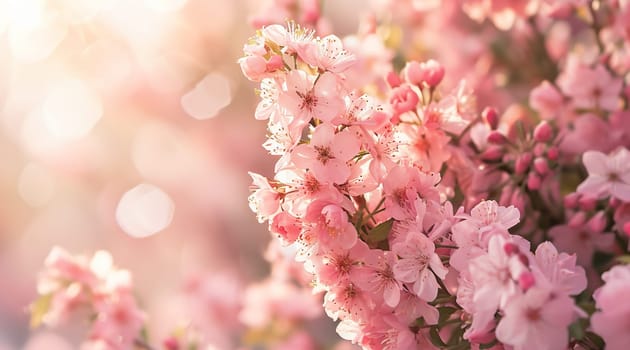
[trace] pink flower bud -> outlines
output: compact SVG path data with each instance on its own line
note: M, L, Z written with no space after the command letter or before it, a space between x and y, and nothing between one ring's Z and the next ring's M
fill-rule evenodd
M535 144L533 149L533 153L536 157L540 157L544 155L547 147L546 146L546 145L542 143L538 143L536 144Z
M434 60L430 60L425 62L420 63L416 61L408 61L402 72L405 80L411 84L422 87L424 83L430 87L436 87L443 78L445 72L443 66L438 62Z
M568 221L568 226L574 228L578 228L583 225L586 221L586 213L581 211L580 211L571 216Z
M165 349L168 350L179 350L180 348L178 340L173 336L172 336L165 339L162 344Z
M553 146L550 146L547 151L547 155L548 159L553 161L557 160L559 155L559 151L557 147Z
M541 157L537 157L534 161L534 168L538 174L542 176L546 175L549 171L549 167L548 163L546 159Z
M269 228L270 232L279 236L284 242L289 243L293 243L298 237L301 231L301 222L297 219L289 214L285 212L281 212L274 216L270 223Z
M284 65L284 63L281 56L277 55L274 55L267 61L266 66L266 71L269 72L273 72L282 69Z
M551 127L547 121L541 121L536 127L533 134L534 135L534 139L538 142L543 142L543 143L548 141L552 138L553 134L553 131Z
M415 91L408 85L404 84L396 88L391 91L391 96L389 102L393 108L394 114L398 115L415 109L419 101L419 98Z
M529 271L524 271L526 272L521 273L519 277L518 278L519 287L524 291L526 291L530 288L535 284L535 278L533 274Z
M597 203L597 199L592 197L585 196L581 196L578 202L579 205L581 210L585 211L589 211L595 209Z
M564 198L564 206L569 209L574 209L578 206L578 202L581 195L576 192L575 192L567 194Z
M541 178L534 172L530 172L528 175L527 180L527 185L528 189L532 191L536 191L540 189L542 182Z
M630 237L630 221L628 222L626 222L623 226L623 231L627 237Z
M486 107L482 112L481 116L486 122L490 127L492 129L496 129L498 126L499 121L499 117L497 112L495 108L491 107Z
M260 81L263 77L263 75L266 71L267 67L267 63L263 57L259 56L245 56L238 60L240 66L243 73L249 80L254 81Z
M500 132L496 130L492 130L489 135L488 133L487 141L490 143L498 145L502 145L508 143L508 141L507 137Z
M603 231L607 225L607 220L605 215L603 211L598 211L587 223L587 224L591 231L596 232L603 232Z
M520 189L516 188L513 192L511 199L511 205L512 205L518 209L521 217L524 217L525 215L526 199L523 193Z
M524 174L530 166L533 156L531 153L527 152L522 154L516 159L515 164L515 173L518 174Z
M441 82L443 78L445 73L445 69L440 63L432 59L428 61L421 64L422 68L426 71L425 81L429 87L433 87L437 86Z
M401 80L398 74L392 71L387 74L386 79L387 82L391 89L392 88L393 89L401 85Z
M496 145L489 145L489 146L481 155L481 159L485 160L486 161L497 161L501 160L504 154L504 150L503 147Z
M511 205L512 205L511 200L512 195L514 190L513 187L508 185L502 189L501 194L499 200L499 205L507 207Z

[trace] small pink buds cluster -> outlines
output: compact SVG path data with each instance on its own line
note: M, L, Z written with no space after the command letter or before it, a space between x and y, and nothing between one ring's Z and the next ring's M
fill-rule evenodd
M132 293L132 282L130 272L118 269L113 264L111 255L105 251L97 251L91 259L81 256L72 256L61 248L55 246L45 260L45 268L40 275L37 287L40 298L31 305L31 325L35 327L42 323L53 327L64 323L72 313L82 311L93 316L92 327L87 341L83 343L81 349L109 349L114 350L131 349L136 341L140 339L140 331L145 319L143 312L139 309Z

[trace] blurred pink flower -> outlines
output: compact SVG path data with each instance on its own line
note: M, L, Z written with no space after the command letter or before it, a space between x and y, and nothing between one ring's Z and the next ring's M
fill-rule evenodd
M609 155L596 151L587 151L582 158L584 164L589 174L588 178L578 186L577 192L589 196L597 198L604 198L610 196L626 202L630 202L630 153L626 148L620 147Z

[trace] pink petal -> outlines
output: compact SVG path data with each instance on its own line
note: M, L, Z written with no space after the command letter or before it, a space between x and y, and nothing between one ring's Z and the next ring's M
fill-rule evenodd
M360 144L355 135L350 132L346 131L338 133L332 143L331 151L334 155L340 159L344 161L350 160L353 157L359 152L360 148Z
M391 307L395 307L399 304L400 300L400 289L397 283L387 283L385 286L383 293L384 300L387 305Z
M587 170L590 175L597 175L606 176L608 168L607 162L608 158L604 153L596 151L586 151L583 155L582 159L583 163Z
M332 144L335 137L335 129L332 125L326 124L321 124L314 130L311 141L311 146L317 146L328 147Z
M598 175L590 176L583 182L577 187L577 192L583 194L588 195L594 197L601 197L607 194L609 189L610 185L607 181L607 179Z
M622 201L626 202L630 202L630 184L618 182L613 182L610 186L610 192L612 196L622 200Z

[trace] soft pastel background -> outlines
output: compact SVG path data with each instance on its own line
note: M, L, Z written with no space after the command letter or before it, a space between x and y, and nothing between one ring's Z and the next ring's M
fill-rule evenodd
M45 330L29 330L27 306L36 296L35 281L45 256L54 245L64 246L69 252L89 254L100 248L112 251L116 264L133 272L140 302L151 316L148 323L154 333L163 334L176 325L180 312L182 287L199 279L215 278L216 290L229 289L229 283L247 283L263 278L270 268L261 256L269 236L264 225L258 224L247 206L249 170L270 174L273 162L260 145L264 141L265 125L252 119L255 103L254 86L243 79L236 61L247 38L254 33L246 18L262 4L258 1L172 0L0 0L0 217L0 349L50 349L80 342L86 327L81 321L57 332L66 340L51 335ZM343 35L357 30L357 1L327 2L325 12L337 34ZM216 276L228 276L226 285Z

